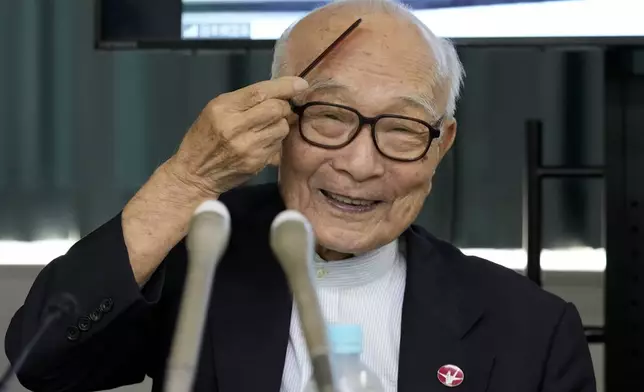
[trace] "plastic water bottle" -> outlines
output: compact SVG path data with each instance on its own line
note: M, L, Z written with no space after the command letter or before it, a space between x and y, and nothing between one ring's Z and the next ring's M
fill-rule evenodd
M363 339L361 326L357 325L334 324L329 326L328 331L328 336L332 354L332 364L336 381L336 389L340 392L384 392L384 387L379 379L361 360ZM304 392L319 392L313 377L308 383Z

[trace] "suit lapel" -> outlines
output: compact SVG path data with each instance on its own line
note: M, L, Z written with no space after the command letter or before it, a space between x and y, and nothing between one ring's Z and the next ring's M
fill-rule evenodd
M407 278L402 315L398 389L401 392L445 392L448 388L439 381L437 373L442 366L449 364L459 366L464 374L464 380L458 387L454 388L454 392L482 392L486 390L487 382L494 359L493 354L485 343L485 339L468 339L483 316L483 307L469 286L475 283L475 279L470 279L466 272L459 270L458 256L449 254L455 252L448 249L439 251L433 243L412 227L405 233L407 252Z
M292 298L283 272L269 246L269 230L272 219L284 208L276 186L275 191L262 200L263 207L249 217L232 217L232 236L228 251L217 271L213 292L212 322L213 344L218 392L279 392L288 341L292 304Z

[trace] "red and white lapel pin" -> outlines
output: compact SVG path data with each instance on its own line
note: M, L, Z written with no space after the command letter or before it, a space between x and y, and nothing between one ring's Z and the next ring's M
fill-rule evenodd
M464 374L462 370L457 365L447 364L442 366L438 369L437 376L438 380L444 385L448 387L455 387L461 385L464 380Z

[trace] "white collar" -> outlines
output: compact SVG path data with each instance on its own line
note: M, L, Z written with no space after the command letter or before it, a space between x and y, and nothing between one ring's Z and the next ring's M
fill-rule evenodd
M375 281L382 277L391 270L398 259L399 250L398 247L398 238L390 243L371 251L343 260L329 262L325 261L316 254L315 256L314 271L318 286L323 287L354 287L364 285Z

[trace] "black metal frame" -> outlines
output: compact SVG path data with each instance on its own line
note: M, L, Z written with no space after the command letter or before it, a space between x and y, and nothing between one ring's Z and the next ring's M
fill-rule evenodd
M530 120L525 123L527 159L524 183L523 238L528 257L527 276L541 286L540 254L542 247L542 180L546 178L604 178L604 228L606 249L605 328L585 326L588 344L605 344L605 383L607 391L644 391L644 265L642 258L644 249L644 46L617 46L605 49L604 104L605 126L605 166L577 167L543 166L542 161L542 123L538 120ZM638 69L636 50L641 55Z
M527 277L540 286L542 285L541 274L540 256L542 249L542 181L547 178L603 178L605 174L605 167L597 166L576 167L554 166L545 166L542 162L542 122L538 120L529 120L525 122L526 138L526 155L527 159L524 178L523 219L523 246L527 253L527 268L526 273ZM604 343L604 328L597 326L584 326L588 343Z
M276 40L264 39L260 40L242 39L194 39L186 40L178 39L104 40L99 37L94 40L94 49L101 51L156 50L171 51L183 51L194 52L205 51L244 52L250 50L273 50ZM455 38L451 40L459 47L494 48L521 47L607 47L615 45L644 45L644 37L637 36L625 37L619 37L500 37L478 38Z

